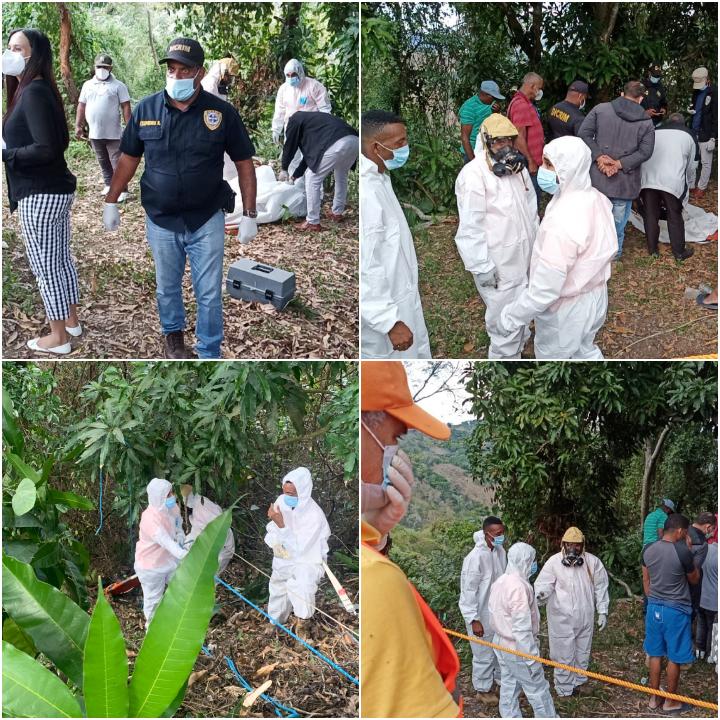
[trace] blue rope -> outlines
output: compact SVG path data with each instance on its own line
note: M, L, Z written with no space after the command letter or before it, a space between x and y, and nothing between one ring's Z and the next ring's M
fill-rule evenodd
M299 716L298 712L292 708L286 707L270 696L263 693L259 696L276 707L275 713L278 717L284 717L280 711L288 713L287 717L294 718L300 717ZM238 681L250 692L253 690L252 686L242 676L237 669L233 661L230 657L226 656L224 658L226 663L235 676Z
M95 536L99 534L103 526L104 519L103 518L103 509L102 505L103 497L103 471L101 466L99 472L100 493L99 496L99 525L95 532Z
M353 676L326 656L276 620L234 588L223 581L223 580L215 576L215 581L221 584L264 616L273 624L283 630L292 637L297 640L314 654L343 675L353 683L359 687L359 680Z

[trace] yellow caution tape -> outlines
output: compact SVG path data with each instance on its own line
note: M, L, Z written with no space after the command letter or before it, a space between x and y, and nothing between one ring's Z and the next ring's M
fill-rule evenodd
M509 653L547 665L592 678L598 680L648 694L658 696L711 710L718 711L718 705L716 704L665 691L652 689L642 685L585 670L502 646L494 643L460 633L444 628L446 634Z

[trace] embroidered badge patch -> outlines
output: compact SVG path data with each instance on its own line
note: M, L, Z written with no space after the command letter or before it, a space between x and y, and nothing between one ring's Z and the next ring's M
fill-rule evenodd
M206 110L203 117L206 127L211 131L216 129L220 126L222 119L222 113L218 111L214 110Z

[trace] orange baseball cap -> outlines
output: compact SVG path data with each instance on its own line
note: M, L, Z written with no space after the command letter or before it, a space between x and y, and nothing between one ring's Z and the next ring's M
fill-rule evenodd
M409 428L416 429L433 438L445 440L450 439L451 431L448 426L424 410L414 402L409 388L405 369L400 361L361 361L361 411L384 411L401 421Z

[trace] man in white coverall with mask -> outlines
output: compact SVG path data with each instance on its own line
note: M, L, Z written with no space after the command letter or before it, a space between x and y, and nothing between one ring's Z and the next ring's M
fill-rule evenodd
M505 116L494 113L483 122L477 136L474 159L465 165L458 176L455 187L460 224L454 240L466 269L472 274L475 284L486 307L485 319L486 331L490 339L488 359L517 359L530 336L527 322L510 333L499 331L498 323L501 311L521 294L527 284L531 253L538 227L537 197L526 167L526 159L513 147L519 132Z
M504 574L507 563L504 547L504 525L498 517L489 516L483 521L482 530L475 532L473 536L475 547L464 559L461 573L459 607L466 624L467 633L488 640L491 636L489 621L488 603L491 585ZM498 696L493 691L493 683L500 683L500 669L492 648L475 643L470 643L473 658L472 665L472 681L474 689L478 692L477 699L484 703L497 704Z
M490 624L494 634L494 643L532 655L539 655L538 636L540 615L535 597L529 578L537 571L536 552L530 545L520 542L510 548L507 555L507 567L504 574L491 587L489 605ZM535 717L557 717L549 686L541 664L500 650L495 650L501 670L501 681L499 711L502 718L522 718L519 702L519 694L523 691L532 707Z
M331 533L324 512L311 496L313 484L310 471L304 467L298 467L285 475L282 481L283 492L271 506L268 511L269 522L266 527L267 532L264 541L274 552L269 590L268 614L283 624L292 612L298 620L297 625L299 630L315 612L315 595L319 583L324 573L323 564L326 560L328 551L328 539Z
M587 670L589 665L593 633L595 610L598 614L598 628L601 632L606 627L609 604L608 575L600 559L585 550L585 537L577 527L570 527L562 537L561 552L554 554L544 565L535 583L535 595L539 605L547 605L547 614L551 660ZM587 677L556 668L554 672L554 685L558 697L572 696L582 684L587 683Z
M189 533L185 538L185 546L188 550L200 534L210 522L221 515L223 510L220 506L203 496L195 494L191 485L185 484L180 487L181 494L188 512L191 528ZM218 575L224 571L235 553L234 535L230 528L227 534L226 541L219 554L219 564Z
M607 197L592 187L589 173L592 160L590 150L580 138L567 136L554 140L544 147L543 165L538 171L539 187L554 196L548 205L533 248L528 285L516 299L502 310L499 321L500 330L511 337L534 318L535 322L534 350L536 359L603 359L602 352L594 341L606 318L608 301L607 284L611 274L611 263L617 252L618 243L612 213L612 205Z
M166 588L179 563L189 552L181 547L184 537L176 500L173 493L171 483L165 479L153 478L147 487L149 505L141 515L138 540L136 544L134 569L141 584L143 595L143 609L147 629Z
M393 113L374 109L363 114L361 122L360 189L361 247L361 357L380 359L431 359L431 352L418 285L418 264L410 228L394 191L388 172L403 167L410 153L404 120Z

